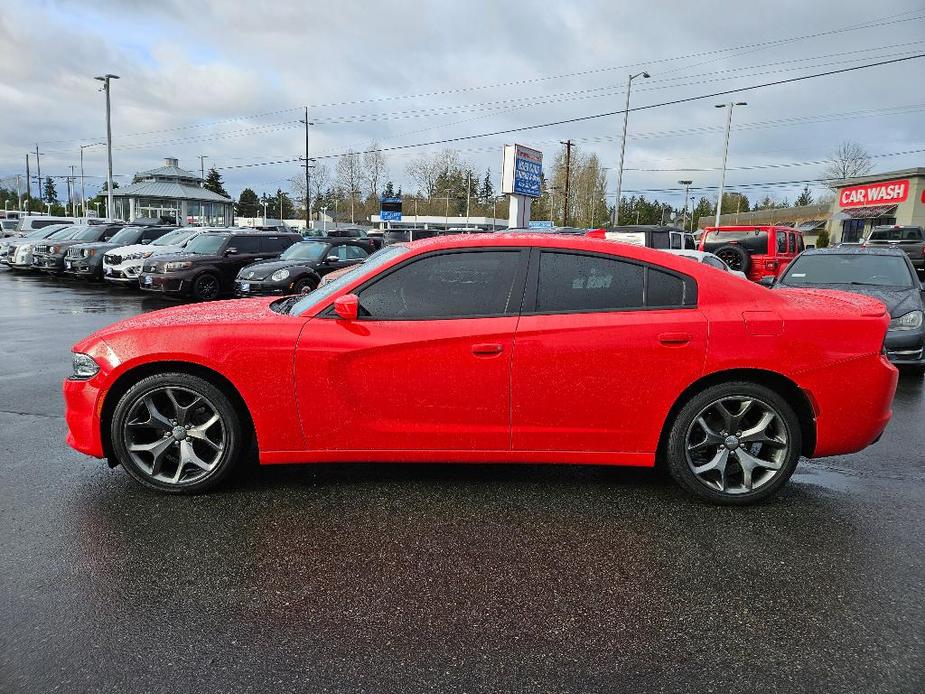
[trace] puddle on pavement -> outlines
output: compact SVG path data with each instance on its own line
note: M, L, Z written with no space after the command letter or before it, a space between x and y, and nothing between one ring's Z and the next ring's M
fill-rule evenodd
M800 484L809 484L826 488L834 491L845 492L855 490L858 486L858 479L853 473L837 468L803 460L799 464L791 479L791 483Z

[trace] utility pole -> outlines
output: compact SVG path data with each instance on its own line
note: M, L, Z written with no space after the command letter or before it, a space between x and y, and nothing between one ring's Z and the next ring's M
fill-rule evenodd
M106 75L94 77L95 79L104 83L103 89L106 97L106 114L108 167L107 174L107 218L111 220L114 214L113 180L112 167L112 148L111 125L111 114L110 83L112 79L119 79L118 75L107 73Z
M574 145L570 139L559 143L566 147L566 171L565 180L564 201L563 222L563 226L568 226L568 215L570 177L570 157L571 149Z
M311 208L311 204L309 160L309 128L310 122L308 116L308 106L304 107L304 120L299 121L305 125L304 131L305 139L305 155L304 159L305 165L305 186L306 190L305 197L305 214L306 230L310 228Z
M201 169L201 181L200 185L204 188L205 181L204 164L204 159L209 157L206 155L199 155L198 158L200 159Z
M95 144L84 145L80 145L80 177L81 183L80 188L82 212L84 217L88 217L85 189L84 176L84 160L83 151L85 148L95 146L103 143L93 143Z
M466 212L466 226L468 229L470 217L470 210L471 188L471 171L467 173L467 189Z
M17 209L22 211L22 203L21 180L21 175L17 173L16 177L17 183L17 196L18 202Z
M40 156L39 147L36 143L36 164L37 170L38 186L40 201L44 203L44 195L42 183L40 164Z
M727 108L727 120L725 134L725 140L721 179L716 208L715 221L714 226L719 226L724 189L730 137L732 113L734 106L746 106L748 102L730 102L727 104L716 104L715 108Z
M26 177L27 189L26 212L29 212L30 203L32 195L31 192L31 185L30 162L30 156L27 152L26 157Z
M624 112L624 120L622 132L621 148L617 180L616 200L613 214L612 225L617 227L619 220L619 208L621 203L622 185L628 118L632 80L640 76L647 80L650 76L648 72L642 71L642 72L628 75Z
M678 183L685 186L684 203L684 216L682 220L682 230L686 227L687 222L688 206L688 202L689 188L692 183L692 180L679 180Z
M75 166L70 164L71 176L67 179L68 183L68 199L71 206L72 217L79 217L74 199L74 192L76 191Z

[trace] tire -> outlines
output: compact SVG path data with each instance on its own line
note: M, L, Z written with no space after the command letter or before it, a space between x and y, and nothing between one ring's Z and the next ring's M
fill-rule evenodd
M747 275L751 267L752 261L751 257L745 249L738 245L732 244L726 244L717 249L714 254L721 259L733 270L742 272Z
M172 494L189 494L202 492L219 484L232 470L247 446L239 416L229 399L220 389L205 379L185 373L165 373L146 377L135 384L119 399L113 414L110 430L111 447L117 460L131 477L145 487Z
M749 382L731 382L710 387L692 397L680 410L671 425L667 448L667 465L671 475L679 485L699 498L716 504L745 505L761 501L774 495L788 480L796 467L802 448L802 433L795 411L779 394L767 387Z
M294 294L301 294L303 290L307 288L312 291L318 287L318 281L310 277L305 277L295 282L293 289Z
M216 299L220 293L220 281L214 274L208 272L198 275L193 282L192 291L193 297L200 301L207 301Z

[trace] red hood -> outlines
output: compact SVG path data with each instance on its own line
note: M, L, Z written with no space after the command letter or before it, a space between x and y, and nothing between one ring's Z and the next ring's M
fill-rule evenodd
M269 307L278 297L253 298L193 304L180 305L143 314L114 323L94 333L74 346L80 352L80 347L115 334L123 332L167 327L212 325L224 323L229 325L244 323L252 325L260 321L277 319L282 320L288 318L273 311Z

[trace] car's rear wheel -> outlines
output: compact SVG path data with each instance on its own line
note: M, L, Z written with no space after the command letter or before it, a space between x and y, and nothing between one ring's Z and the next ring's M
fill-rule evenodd
M111 427L112 448L118 460L132 477L145 486L169 493L188 493L201 492L218 484L234 467L243 445L243 434L239 416L229 399L221 390L203 378L183 373L165 373L144 378L130 388L120 399L114 411Z
M791 476L799 459L802 443L800 425L793 408L776 392L764 386L748 382L734 382L710 387L696 395L681 408L671 427L668 444L668 467L674 479L683 487L701 498L716 503L738 505L753 503L767 498L777 492Z
M714 254L721 259L731 270L743 272L747 274L751 266L751 258L747 251L741 246L730 244L719 247Z
M218 278L214 275L210 273L205 273L198 276L193 283L192 292L195 298L201 301L206 301L215 299L219 296L220 290L220 286Z

